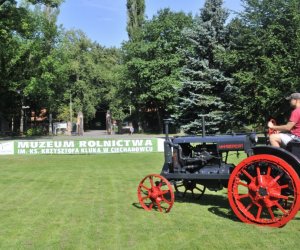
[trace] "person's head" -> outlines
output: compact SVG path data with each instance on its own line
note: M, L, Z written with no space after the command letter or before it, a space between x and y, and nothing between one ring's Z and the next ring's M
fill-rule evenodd
M292 94L286 98L286 99L290 101L290 104L292 108L300 107L300 93L294 93Z

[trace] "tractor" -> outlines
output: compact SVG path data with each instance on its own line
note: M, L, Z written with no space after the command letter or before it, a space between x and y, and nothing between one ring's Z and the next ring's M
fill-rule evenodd
M300 141L291 141L286 148L277 148L267 144L257 145L258 139L257 134L253 132L249 133L217 135L206 135L204 118L203 117L202 135L196 136L189 136L169 137L169 129L170 119L165 120L164 163L160 174L150 174L143 178L138 186L138 199L141 206L146 210L156 210L160 212L169 212L174 204L175 197L173 187L180 198L188 195L195 198L205 198L204 193L206 189L217 191L227 188L230 207L234 213L242 222L264 226L282 227L294 218L300 208ZM248 156L236 166L228 161L229 153L244 152Z

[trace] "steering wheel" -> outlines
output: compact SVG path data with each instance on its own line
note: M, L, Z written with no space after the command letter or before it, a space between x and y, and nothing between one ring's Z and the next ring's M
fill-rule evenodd
M274 129L268 128L268 135L274 134L278 134L280 132ZM276 119L271 119L270 122L271 122L275 125L277 125L276 121L274 120Z

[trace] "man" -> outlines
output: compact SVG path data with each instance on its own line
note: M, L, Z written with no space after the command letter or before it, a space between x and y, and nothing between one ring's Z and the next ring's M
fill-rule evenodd
M286 146L291 140L300 138L300 93L294 93L285 99L290 100L290 104L293 109L288 123L284 125L280 125L280 126L275 125L271 122L268 123L268 127L277 131L282 132L289 132L287 133L283 133L271 134L270 137L270 142L272 146L280 147L281 146Z

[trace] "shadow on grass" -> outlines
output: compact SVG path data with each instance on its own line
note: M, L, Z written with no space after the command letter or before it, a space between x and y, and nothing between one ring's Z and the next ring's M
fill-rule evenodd
M156 206L152 206L154 207L150 210L146 210L139 204L141 203L136 202L131 204L133 205L132 206L138 209L141 209L147 211L155 211L160 212ZM161 207L164 209L165 209L163 206Z
M183 197L175 193L175 202L173 206L177 203L191 203L198 204L201 206L208 206L207 210L212 213L220 217L234 221L240 222L236 217L231 208L228 201L227 197L220 195L204 194L200 199L196 199L192 197L192 195L187 193L185 197ZM138 209L143 209L143 207L137 202L131 204L133 206ZM153 208L152 209L157 211L157 209Z
M176 195L175 201L181 203L191 203L198 204L201 206L208 206L208 211L220 217L231 220L235 221L240 222L235 215L232 210L229 204L227 197L220 195L205 194L200 198L197 199L193 198L192 194L187 193L185 197L183 197L175 193Z
M233 221L237 222L242 223L236 216L232 210L229 204L227 197L220 195L205 194L200 198L197 199L193 198L191 194L187 193L185 197L175 192L175 202L173 206L177 203L189 203L198 204L201 206L208 206L207 210L211 213L217 216ZM139 209L143 209L143 208L137 201L136 203L132 203L132 206ZM300 217L294 217L293 220L300 220ZM159 211L154 207L153 210L155 211Z
M143 209L143 207L139 204L141 203L136 202L131 204L133 205L131 206L135 206L134 207L139 209Z

